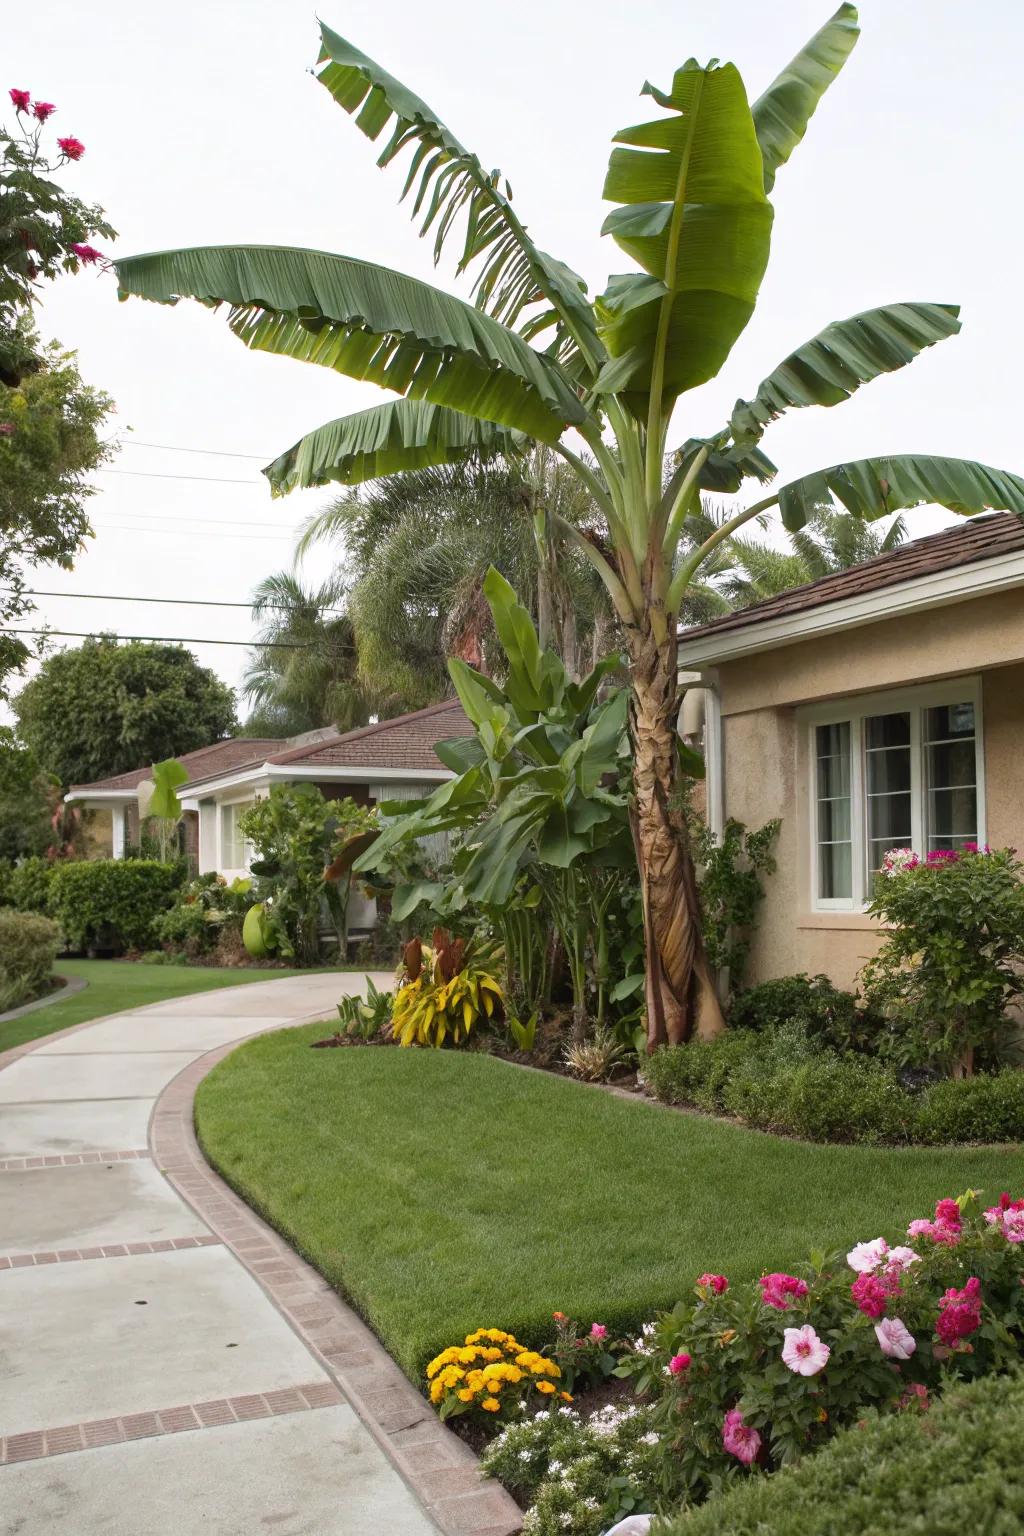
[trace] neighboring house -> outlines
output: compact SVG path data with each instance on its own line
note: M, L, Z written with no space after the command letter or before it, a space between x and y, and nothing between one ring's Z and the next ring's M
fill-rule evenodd
M449 700L425 709L344 733L326 729L289 739L232 738L180 757L190 776L177 790L184 810L185 847L195 858L199 872L218 871L229 879L247 872L252 853L241 834L239 820L245 810L275 783L314 783L328 799L350 796L362 805L431 793L438 783L453 776L434 754L434 743L448 738L472 735L472 728L457 700ZM138 838L138 785L150 775L149 766L94 783L72 786L64 799L94 811L111 813L110 853L117 858Z
M695 734L703 690L709 817L714 828L731 816L753 828L780 816L777 874L768 878L748 975L750 981L801 971L826 973L846 987L876 946L875 924L864 909L884 851L910 845L921 855L970 843L1024 847L1024 522L1010 513L975 519L679 635L680 676L689 687L681 729Z

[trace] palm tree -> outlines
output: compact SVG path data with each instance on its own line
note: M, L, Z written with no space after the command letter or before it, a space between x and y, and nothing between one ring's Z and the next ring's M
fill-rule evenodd
M242 694L255 706L246 727L248 734L271 732L289 736L332 724L344 731L366 723L377 702L356 677L357 657L352 621L344 610L345 588L333 577L317 589L305 589L293 575L283 572L270 575L255 589L252 606L253 618L262 625L242 681Z
M773 184L858 39L857 10L845 2L751 106L735 66L686 61L666 91L644 86L661 115L617 133L603 193L614 206L602 226L639 269L613 277L593 302L583 279L536 244L513 206L508 183L471 153L422 99L325 25L317 78L367 137L383 141L379 165L410 155L405 186L439 257L454 229L461 231L460 271L479 261L472 305L426 283L352 257L279 246L194 248L133 257L116 263L122 293L167 303L185 296L229 307L229 327L249 347L323 365L394 391L400 398L323 425L282 454L266 471L274 490L370 479L483 454L515 454L527 441L549 444L574 470L604 515L606 542L553 517L554 526L590 560L608 589L630 656L634 815L647 947L646 998L650 1044L715 1034L724 1024L702 944L687 828L677 789L677 622L689 588L722 542L776 504L790 532L835 503L868 520L927 502L967 514L998 507L1024 514L1024 479L971 462L923 455L885 456L833 465L748 500L681 563L675 560L684 524L704 490L736 495L751 478L763 488L777 472L759 445L766 427L789 408L837 405L868 380L898 368L960 328L956 306L912 301L879 308L834 323L791 353L721 427L686 438L665 484L663 472L675 408L683 395L717 375L752 315L770 252Z
M750 538L734 538L722 546L733 565L724 567L718 589L730 607L745 607L793 588L845 570L898 548L906 538L906 521L899 515L884 533L848 513L825 509L814 515L805 527L792 534L789 550Z
M489 672L501 664L490 612L481 587L492 564L510 581L573 676L592 663L611 627L611 611L605 590L589 562L548 525L551 512L579 527L602 528L586 490L566 466L540 449L532 458L497 459L419 469L351 490L305 522L296 550L301 560L323 543L337 551L340 572L349 584L348 604L358 655L358 676L366 683L402 698L407 708L418 708L450 693L447 659L454 655Z

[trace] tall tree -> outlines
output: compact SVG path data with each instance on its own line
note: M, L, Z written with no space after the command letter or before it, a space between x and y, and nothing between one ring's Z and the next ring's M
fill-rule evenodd
M758 445L767 426L788 409L840 403L867 381L902 366L960 328L956 306L926 302L895 303L836 322L798 348L711 434L689 436L666 483L663 471L674 409L682 396L717 375L752 315L769 255L774 182L858 39L856 9L845 3L751 106L735 66L686 61L667 90L644 86L662 115L617 133L603 192L613 207L602 227L640 270L614 276L592 303L582 278L536 245L513 206L507 183L464 147L427 103L325 25L317 78L369 139L385 138L380 165L411 155L405 185L439 256L463 214L460 270L479 260L473 306L418 280L355 258L280 246L197 248L134 257L117 264L122 293L167 303L185 296L230 305L229 326L250 347L320 364L393 390L402 398L324 425L287 451L266 470L274 489L362 480L487 452L506 453L523 437L552 445L585 484L606 519L607 544L554 520L597 569L611 596L631 659L634 820L645 917L649 1043L715 1034L724 1024L703 948L685 817L677 796L677 621L689 589L721 542L775 504L790 531L835 503L868 520L931 501L965 514L998 507L1024 514L1024 479L948 456L895 455L828 466L749 501L680 563L675 560L684 524L703 490L736 494L750 478L763 487L777 471ZM594 469L580 455L574 431L597 463Z
M359 673L365 683L392 696L392 707L419 708L450 693L447 660L454 656L490 671L503 665L483 582L492 565L508 579L573 676L592 663L595 646L601 655L609 639L611 608L590 563L551 524L553 515L600 532L604 524L585 489L562 462L538 451L532 456L429 467L350 490L306 523L296 552L301 559L325 546L334 550L350 588L348 603L356 639Z
M266 578L254 592L252 616L262 626L240 689L254 707L245 728L248 733L296 734L334 724L342 731L367 723L375 704L375 695L357 678L357 654L352 622L344 608L346 593L342 582L334 577L315 589L305 588L290 572L278 572Z
M55 775L64 786L92 781L145 766L206 746L237 729L232 691L188 651L176 645L119 642L111 635L88 638L80 647L52 653L13 701L20 737L44 770Z
M717 589L732 607L745 607L820 578L840 572L898 548L906 538L906 523L901 515L884 532L843 511L824 510L814 515L805 527L792 534L787 547L748 537L736 537L722 545L723 565Z

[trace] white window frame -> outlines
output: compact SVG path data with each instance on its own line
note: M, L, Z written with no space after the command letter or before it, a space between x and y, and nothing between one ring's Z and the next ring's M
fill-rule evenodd
M236 808L240 813L250 808L255 802L255 797L242 797L222 801L217 804L217 846L219 855L218 864L220 871L248 869L253 853L252 845L242 837L239 849L242 855L241 862L229 862L227 857L228 847L225 837L225 812Z
M920 856L925 856L925 799L923 777L922 729L924 710L947 704L972 702L974 708L977 817L977 842L983 846L986 840L985 761L981 677L971 676L902 689L886 690L800 708L797 713L801 725L809 785L809 886L811 910L818 912L863 912L871 900L870 878L867 866L867 799L865 789L864 719L888 713L909 712L911 730L911 845ZM817 726L850 722L850 787L852 894L847 898L823 898L819 896L817 763L816 734Z

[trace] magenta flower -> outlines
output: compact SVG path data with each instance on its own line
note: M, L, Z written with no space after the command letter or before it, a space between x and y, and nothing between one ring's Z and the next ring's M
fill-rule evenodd
M677 1376L685 1373L691 1364L691 1357L686 1351L673 1356L670 1360L668 1366L668 1370L670 1374Z
M847 1262L850 1268L860 1273L871 1273L881 1265L889 1252L889 1246L884 1238L880 1237L874 1240L857 1244L847 1255Z
M740 1409L732 1409L726 1414L723 1425L722 1438L724 1449L745 1465L750 1465L756 1458L761 1448L761 1437L755 1428L745 1425Z
M706 1272L697 1278L697 1286L708 1288L716 1295L721 1295L728 1289L729 1283L728 1279L723 1275Z
M785 1328L784 1333L784 1342L781 1354L783 1362L795 1373L808 1377L818 1374L827 1364L831 1351L829 1346L823 1342L809 1323L799 1328Z
M948 1198L938 1201L935 1210L935 1222L959 1229L962 1223L962 1218L959 1203L955 1199Z
M948 1288L939 1303L940 1312L936 1324L936 1332L943 1344L951 1347L977 1330L980 1325L982 1300L979 1280L975 1277L970 1277L962 1289Z
M94 264L103 259L101 252L88 244L72 244L70 249L83 265L89 265Z
M47 119L51 116L56 109L55 104L48 102L41 102L37 100L32 107L33 114L40 123L45 123Z
M807 1295L808 1288L806 1282L796 1277L782 1273L776 1272L760 1276L759 1283L762 1289L762 1303L778 1310L789 1310L790 1298L798 1299Z
M1024 1209L1010 1209L1005 1214L1003 1220L1003 1233L1007 1241L1014 1244L1024 1243Z
M29 111L30 103L30 92L27 90L22 90L12 87L9 91L10 98L17 112Z
M75 137L64 137L57 140L58 146L64 156L70 161L79 161L85 153L85 146Z
M883 1354L890 1358L902 1360L909 1359L916 1349L916 1340L899 1318L884 1318L876 1325L874 1330Z
M0 436L8 437L14 435L16 428L13 423L5 422L0 424Z
M884 1315L889 1295L893 1293L891 1287L882 1279L869 1273L861 1273L851 1287L851 1294L858 1308L867 1316L873 1318L880 1318ZM898 1283L894 1288L898 1292Z
M607 1326L595 1322L590 1329L590 1337L595 1340L603 1340L607 1337L608 1331Z

